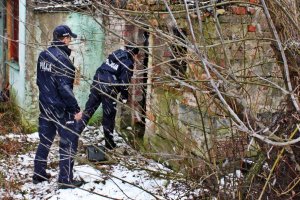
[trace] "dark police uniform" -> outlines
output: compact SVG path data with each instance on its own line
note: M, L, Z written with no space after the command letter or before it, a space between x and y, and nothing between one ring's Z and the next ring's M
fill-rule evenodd
M103 126L103 130L105 137L105 146L110 149L114 148L116 145L113 140L113 133L115 124L116 108L116 99L119 92L121 93L121 100L128 100L128 84L133 74L133 67L134 61L132 56L129 52L125 50L119 49L110 54L106 61L98 68L94 77L90 92L89 98L85 106L85 109L83 113L83 121L86 125L86 123L94 113L102 102L103 114L102 124Z
M80 111L80 109L73 93L73 85L75 74L75 68L69 58L71 51L63 42L52 42L52 46L40 53L37 65L37 83L39 90L39 105L40 109L39 124L39 132L40 142L38 146L34 163L34 176L43 177L47 177L46 170L48 154L54 139L57 131L60 136L60 142L59 147L60 157L59 166L60 170L58 180L61 183L70 183L73 179L73 173L72 171L74 163L73 157L76 153L78 144L78 134L75 133L75 124L74 115Z

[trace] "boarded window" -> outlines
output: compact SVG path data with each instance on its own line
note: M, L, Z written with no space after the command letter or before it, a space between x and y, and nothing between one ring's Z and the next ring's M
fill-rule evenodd
M185 60L185 57L187 53L187 49L183 44L177 43L179 44L173 44L171 47L173 57L173 61L169 64L171 64L171 75L174 76L181 78L179 77L184 77L187 68L187 64ZM177 28L173 28L173 33L176 38L180 41L183 42L186 35L186 31L184 29L178 30Z

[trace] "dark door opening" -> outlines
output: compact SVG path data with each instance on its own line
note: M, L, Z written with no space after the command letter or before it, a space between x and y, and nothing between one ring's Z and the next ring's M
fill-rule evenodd
M133 118L133 123L135 135L142 138L143 137L145 132L146 112L146 106L147 86L147 73L149 56L148 51L149 53L148 45L149 47L149 40L148 42L149 36L149 32L144 31L142 34L144 39L143 45L143 49L140 49L140 54L141 59L140 61L142 66L138 69L142 71L142 73L138 73L139 75L137 83L141 86L135 86L135 89L140 91L134 91L135 94L141 94L141 99L136 99L136 102L134 102L133 111L134 109Z

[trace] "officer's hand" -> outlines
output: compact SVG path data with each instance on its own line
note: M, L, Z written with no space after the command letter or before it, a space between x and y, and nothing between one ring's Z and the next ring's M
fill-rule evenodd
M122 103L125 104L127 103L127 99L122 99Z
M79 113L78 111L77 115L76 113L74 119L77 121L81 120L83 113L81 110Z

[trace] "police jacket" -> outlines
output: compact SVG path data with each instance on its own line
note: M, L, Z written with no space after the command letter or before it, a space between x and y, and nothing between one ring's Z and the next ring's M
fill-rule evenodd
M119 49L110 54L106 60L97 70L94 76L93 83L91 87L91 91L88 100L86 104L84 113L85 113L84 121L87 121L87 118L91 117L100 104L101 103L99 100L101 94L101 90L106 87L106 92L113 90L121 93L121 99L128 99L128 84L130 81L133 74L134 61L132 55L125 50Z
M119 49L110 54L106 60L98 69L94 77L94 81L98 81L108 83L112 83L117 90L121 93L121 98L124 99L128 99L128 84L130 81L133 74L133 65L134 63L132 55L126 51L121 49Z
M37 83L39 90L39 97L40 107L42 110L45 109L53 108L61 112L66 111L72 113L76 113L80 111L77 101L73 93L73 86L75 75L75 68L69 58L71 51L66 45L62 42L55 41L47 50L41 52L38 59L37 68Z

